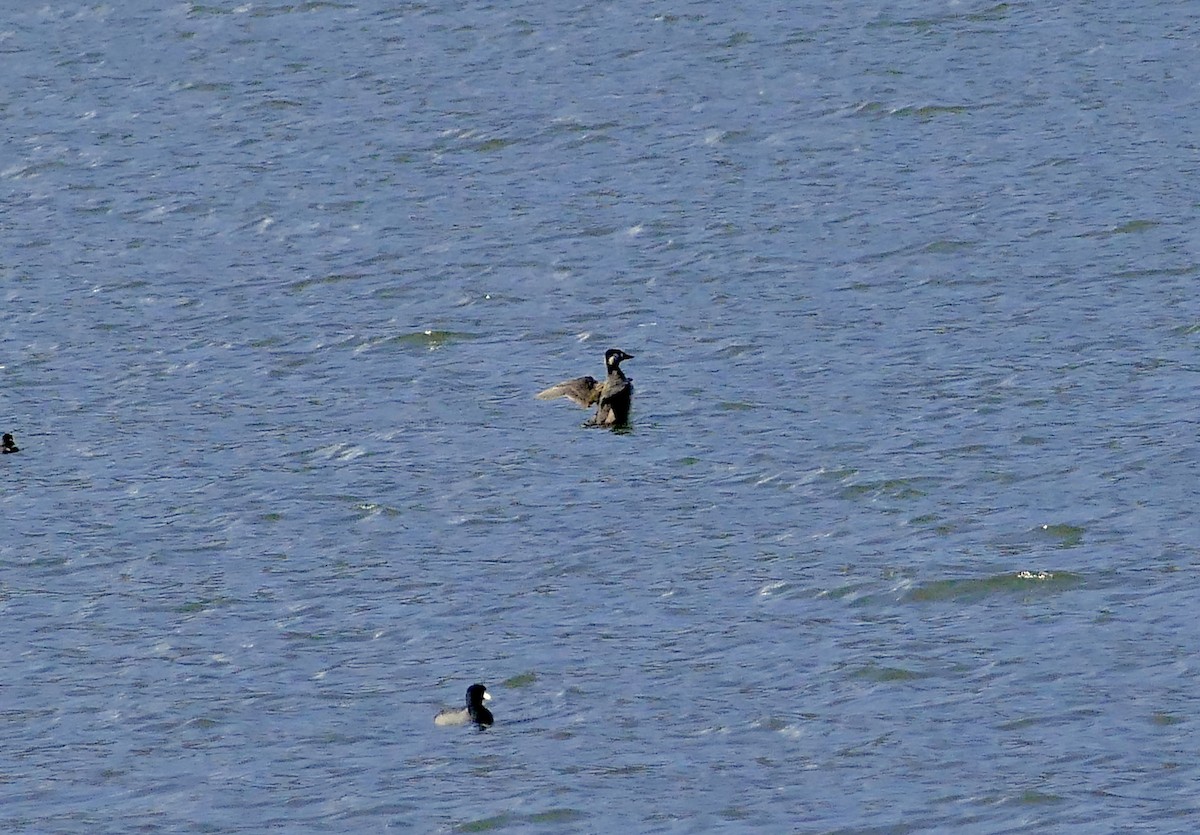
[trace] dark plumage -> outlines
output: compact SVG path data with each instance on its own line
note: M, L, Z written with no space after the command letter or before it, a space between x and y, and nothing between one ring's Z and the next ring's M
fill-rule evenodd
M20 451L16 445L13 437L10 433L5 433L0 440L0 453L4 454L15 453Z
M620 368L620 362L634 357L618 349L609 349L605 354L606 378L602 381L586 376L565 381L538 393L536 397L543 400L565 397L586 408L597 405L597 412L583 426L618 427L627 425L633 390L632 380L626 377Z
M491 699L490 695L483 684L474 684L466 690L466 708L459 710L444 710L437 714L434 720L436 725L445 726L461 725L473 722L481 727L491 726L494 720L491 712L482 703Z

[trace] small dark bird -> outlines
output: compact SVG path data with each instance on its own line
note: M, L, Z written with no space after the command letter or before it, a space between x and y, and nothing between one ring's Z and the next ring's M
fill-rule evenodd
M0 440L0 453L4 454L15 453L20 451L16 445L13 437L10 433L5 433Z
M474 684L466 690L466 707L460 710L446 709L437 714L434 719L436 725L443 726L453 726L466 724L471 721L481 727L487 727L493 724L493 714L483 705L483 701L490 701L491 697L483 684Z
M618 427L627 425L633 390L632 380L621 371L620 362L634 357L618 349L610 349L605 352L606 378L602 381L598 381L589 375L565 381L538 393L536 397L544 400L565 397L586 408L597 405L597 412L583 425L590 427Z

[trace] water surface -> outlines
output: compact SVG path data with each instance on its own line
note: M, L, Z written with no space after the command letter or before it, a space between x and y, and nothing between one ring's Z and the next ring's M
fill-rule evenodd
M0 417L23 451L1 460L0 637L7 643L0 728L0 822L27 832L631 831L956 832L1195 830L1197 544L1197 158L1196 15L1187 5L1150 1L1058 9L1019 3L725 6L172 3L28 7L0 23L0 213ZM606 347L634 353L635 419L626 434L581 429L586 413L531 396L565 377L600 373ZM498 723L486 733L434 728L431 716L478 679L491 688Z

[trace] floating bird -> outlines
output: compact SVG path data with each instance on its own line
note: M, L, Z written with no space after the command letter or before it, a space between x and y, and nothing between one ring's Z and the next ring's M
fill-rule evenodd
M4 433L0 442L0 453L4 454L15 453L20 451L16 445L13 436L8 433Z
M493 714L483 705L483 701L490 701L491 697L483 684L474 684L466 690L466 708L459 710L446 709L437 714L434 719L435 724L441 726L453 726L466 724L471 721L481 727L487 727L493 725Z
M618 427L627 425L633 390L632 380L626 377L620 368L620 362L634 357L618 349L610 349L605 352L606 378L602 381L598 381L589 375L565 381L544 390L535 396L539 399L546 400L565 397L586 408L597 405L597 412L583 425L590 427Z

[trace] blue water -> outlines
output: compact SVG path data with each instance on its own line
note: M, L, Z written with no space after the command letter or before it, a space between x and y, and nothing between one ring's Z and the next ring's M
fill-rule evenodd
M114 4L32 4L0 18L0 420L23 450L0 461L0 830L30 832L1188 832L1200 829L1197 648L1200 343L1198 7L1154 0L1055 7L1032 3L718 4L149 3ZM601 373L605 348L625 348L637 390L630 432L584 430L585 411L532 394L569 376ZM490 686L497 723L488 731L435 728L431 717L477 680Z

